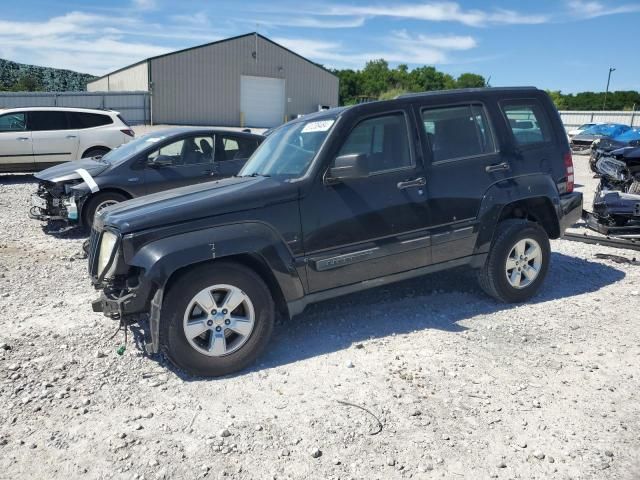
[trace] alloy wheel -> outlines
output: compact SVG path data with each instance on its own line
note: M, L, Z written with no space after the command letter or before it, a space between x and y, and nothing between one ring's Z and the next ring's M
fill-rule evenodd
M216 357L228 355L236 351L246 343L254 329L255 321L255 312L252 301L247 294L235 286L224 284L220 284L203 289L192 298L187 307L184 315L183 326L186 339L195 350L204 355Z
M543 261L543 256L541 248L537 241L527 238L518 241L512 248L506 260L505 271L507 279L510 285L517 289L522 289L527 287L533 283L537 277L541 269Z

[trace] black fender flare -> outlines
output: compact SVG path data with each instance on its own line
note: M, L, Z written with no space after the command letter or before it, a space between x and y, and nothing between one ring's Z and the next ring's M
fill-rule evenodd
M157 352L159 348L159 320L164 291L169 281L175 273L184 268L204 262L244 255L251 255L258 258L267 266L286 303L304 297L304 288L296 267L295 257L282 237L270 225L260 222L242 222L217 226L167 237L150 242L142 247L129 259L125 258L127 264L143 269L144 283L147 288L146 292L139 293L151 302L150 317L150 325L153 351Z
M496 227L504 208L511 203L536 198L544 198L550 201L556 214L553 220L559 231L559 220L562 215L562 211L558 189L551 176L543 174L534 174L506 179L493 184L484 194L479 211L478 217L480 226L475 249L475 253L488 253Z
M256 255L263 260L270 269L282 292L285 300L289 301L302 297L304 293L302 282L295 267L295 257L282 237L270 226L261 222L242 222L216 226L200 230L178 234L153 241L140 248L131 259L126 259L128 264L144 269L146 279L162 289L176 271L194 264L237 255Z

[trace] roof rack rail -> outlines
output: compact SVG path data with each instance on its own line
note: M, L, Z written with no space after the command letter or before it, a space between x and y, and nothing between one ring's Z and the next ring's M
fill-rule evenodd
M512 91L523 90L538 89L534 86L519 86L517 87L482 87L468 88L454 89L434 90L418 92L411 92L402 94L395 97L395 99L408 98L426 95L430 95L447 93L460 92L473 92L489 90L494 91Z

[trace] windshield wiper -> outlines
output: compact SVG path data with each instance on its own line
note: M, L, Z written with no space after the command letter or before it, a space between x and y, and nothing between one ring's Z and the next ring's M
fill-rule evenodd
M256 172L246 175L238 175L239 178L252 177L259 177L257 176L266 177L270 177L270 175Z

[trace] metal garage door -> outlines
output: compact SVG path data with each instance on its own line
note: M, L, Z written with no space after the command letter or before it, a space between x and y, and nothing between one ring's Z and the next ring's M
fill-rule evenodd
M284 122L285 97L285 80L276 78L248 76L241 76L241 111L244 115L244 125L252 127L272 127L280 124Z

